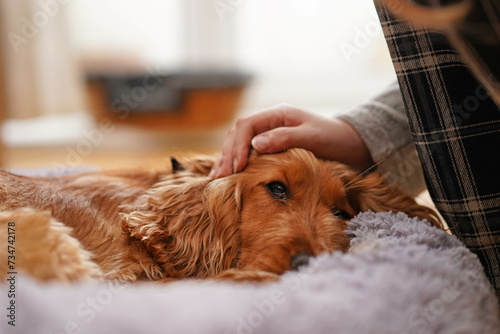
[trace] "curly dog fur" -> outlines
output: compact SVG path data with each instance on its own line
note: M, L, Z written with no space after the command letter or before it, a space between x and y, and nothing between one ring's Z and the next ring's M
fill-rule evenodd
M56 177L23 177L0 170L0 225L7 230L7 222L14 221L19 235L17 247L18 265L31 275L40 279L75 280L93 278L129 280L168 280L184 278L212 278L259 281L277 278L281 273L307 263L307 258L325 252L348 251L349 239L345 232L346 222L360 211L399 211L425 219L438 226L438 220L432 210L418 204L399 189L385 184L383 178L376 173L360 175L341 163L318 159L310 152L298 148L272 155L251 154L249 165L243 172L215 180L207 177L214 160L205 156L179 162L173 158L171 168L153 171L143 170L94 172ZM0 252L7 252L7 237L0 239ZM0 264L1 273L7 272L6 264Z

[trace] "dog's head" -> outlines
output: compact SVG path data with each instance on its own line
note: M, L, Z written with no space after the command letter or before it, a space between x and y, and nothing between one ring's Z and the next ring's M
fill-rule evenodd
M206 167L206 161L190 162L180 171L168 176L151 191L145 207L128 215L127 226L132 236L145 242L168 276L181 277L193 276L198 277L214 276L225 270L233 268L248 271L263 271L280 274L287 270L296 269L307 262L309 257L328 251L346 251L349 247L349 239L345 232L347 222L360 211L403 211L409 215L424 218L437 225L433 211L417 204L414 200L395 187L387 186L381 177L373 173L363 177L341 163L318 159L310 152L300 149L292 149L283 153L270 155L251 154L248 165L244 171L218 180L210 180L206 175L208 168L199 168L200 163Z

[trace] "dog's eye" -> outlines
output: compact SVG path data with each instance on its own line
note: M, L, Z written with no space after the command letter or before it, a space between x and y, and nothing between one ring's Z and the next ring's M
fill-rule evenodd
M272 195L278 199L283 200L284 200L288 199L288 191L285 185L284 185L280 182L272 182L266 185L267 188Z
M352 217L348 212L344 211L340 210L342 211L334 211L333 213L334 217L335 217L342 220L348 220L352 219Z

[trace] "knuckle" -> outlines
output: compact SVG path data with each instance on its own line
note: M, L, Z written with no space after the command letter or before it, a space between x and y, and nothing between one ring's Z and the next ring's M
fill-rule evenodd
M248 117L243 117L238 119L237 119L235 123L234 129L240 128L246 126L246 125L248 122Z
M292 108L293 107L289 104L282 102L280 103L278 103L274 108L279 111L286 111Z
M280 135L280 141L283 147L284 148L288 148L291 138L290 133L287 131L283 131Z

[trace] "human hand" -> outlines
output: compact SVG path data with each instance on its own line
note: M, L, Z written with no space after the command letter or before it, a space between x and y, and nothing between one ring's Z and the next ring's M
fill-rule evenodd
M339 119L324 117L301 110L285 104L281 104L272 108L245 118L238 119L229 132L224 142L221 155L216 161L210 173L210 177L215 178L223 177L240 171L246 166L251 145L258 153L277 153L293 147L301 148L309 150L319 158L341 161L358 170L364 170L373 164L370 154L363 141L354 128L348 123Z

